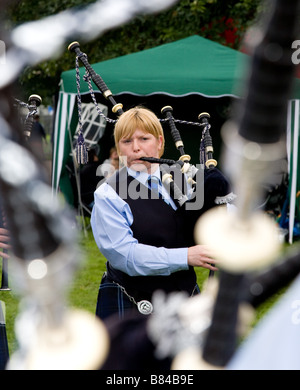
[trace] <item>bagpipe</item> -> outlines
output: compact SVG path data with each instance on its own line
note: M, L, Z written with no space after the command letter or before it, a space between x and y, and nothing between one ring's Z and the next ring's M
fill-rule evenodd
M160 110L165 119L159 119L161 123L169 126L170 132L176 148L179 152L180 156L178 160L164 158L142 157L141 160L153 163L158 163L162 172L162 182L176 202L179 207L185 206L188 210L197 210L201 209L201 213L210 208L220 204L225 204L234 200L235 196L230 190L230 185L227 179L216 166L217 162L213 157L213 145L212 138L210 134L209 113L203 113L199 114L197 123L188 121L176 120L173 116L173 108L170 106L165 106ZM97 104L91 83L92 80L103 96L109 102L112 107L112 112L119 117L124 112L122 103L117 103L113 94L104 81L101 76L97 74L89 63L87 55L81 51L79 42L75 41L68 46L68 50L76 54L76 71L77 95L79 123L79 134L76 149L77 163L86 163L86 153L81 129L83 125L80 123L81 113L81 105L79 71L79 60L83 65L87 73L82 77L88 84L90 93L93 101L99 114L103 116L110 122L115 123L116 121L106 117L101 111ZM186 125L195 125L202 128L202 136L200 142L199 155L200 159L198 168L190 162L191 156L185 153L183 141L175 122L179 122ZM182 184L174 180L174 172L179 170L185 175L189 186L184 188ZM198 194L202 201L201 206L197 200ZM197 180L199 184L197 189Z
M61 365L71 367L97 368L104 350L105 338L100 343L101 333L101 325L97 324L88 314L66 309L63 296L67 284L79 264L79 259L75 252L76 232L71 228L73 217L71 212L62 205L60 199L53 197L51 189L47 184L47 174L29 148L24 131L17 118L10 89L0 90L0 96L10 103L10 109L0 113L1 129L1 146L0 183L2 206L4 210L12 248L10 263L12 289L23 298L23 309L16 320L16 333L19 343L19 348L11 357L8 364L9 369L61 368ZM79 335L81 326L88 328L93 341ZM35 335L28 344L27 329ZM70 359L74 351L80 351L74 360ZM22 144L14 140L24 139ZM13 122L7 118L14 118Z
M123 105L116 102L112 93L107 86L101 77L101 76L96 73L88 62L87 55L80 50L80 46L78 42L73 42L68 46L68 50L75 53L78 58L82 63L86 69L89 75L98 88L102 94L112 105L112 112L119 116L123 113Z
M9 350L8 345L6 328L5 309L5 302L0 300L0 370L4 370L9 362ZM28 104L24 103L17 99L15 99L18 105L28 108L28 113L24 122L24 136L25 140L28 140L31 134L32 127L33 123L33 117L36 112L36 108L41 104L41 98L37 95L31 95L29 98ZM8 253L8 249L4 248L2 250L3 255L2 258L2 271L1 284L0 291L11 291L9 284L8 261L9 260ZM1 219L0 228L6 228L5 217L3 209L0 206L0 221ZM5 244L10 240L9 236L5 236L2 240L2 243Z
M139 13L147 13L162 10L174 0L167 0L151 5L126 3L117 0L107 2L97 1L83 9L75 10L68 10L41 20L21 24L8 33L2 33L1 38L7 40L5 64L1 64L0 85L0 179L1 205L4 211L11 240L11 280L14 291L21 296L21 307L19 315L15 322L16 336L18 340L18 348L11 357L6 368L11 369L98 369L107 353L109 340L103 324L87 313L68 309L65 303L66 288L80 262L76 245L77 238L73 214L61 201L59 197L54 197L51 189L48 185L47 174L29 146L28 140L32 123L32 115L39 102L36 94L28 104L32 110L26 121L26 134L20 123L14 105L14 81L25 66L32 66L59 54L63 43L71 36L78 35L85 39L91 39L91 33L98 35L107 29L100 23L96 29L80 29L84 25L88 26L95 15L107 16L108 26L117 26ZM111 12L112 7L119 9L122 2L121 20ZM53 22L60 27L53 30ZM35 35L34 45L30 38Z
M0 98L7 105L1 105L0 114L1 129L0 134L0 178L1 206L5 215L6 227L9 232L11 249L9 258L12 290L21 297L22 308L15 322L15 329L19 347L11 356L6 368L11 369L35 369L40 368L59 369L63 366L73 368L97 369L106 351L106 332L102 324L95 321L88 313L66 309L64 297L66 288L79 264L79 260L76 249L76 233L72 226L74 218L70 210L66 209L59 198L54 198L51 189L48 185L48 174L39 160L33 153L28 143L33 123L33 115L41 100L39 95L30 95L29 104L21 104L30 110L22 127L11 86L0 89ZM88 332L88 337L83 337L81 328ZM7 274L2 283L7 284ZM28 341L28 330L32 336Z
M23 102L18 99L14 99L16 103L15 106L25 107L29 110L25 118L23 125L23 133L25 141L28 141L30 137L34 121L34 116L37 112L37 107L39 107L42 102L42 98L39 95L33 94L28 97L28 103ZM4 290L10 291L9 285L8 268L8 260L5 256L2 259L2 275L0 291L6 291ZM0 225L0 227L4 227L4 221L5 217L2 211L0 217L2 222ZM3 252L7 254L8 250L4 248Z

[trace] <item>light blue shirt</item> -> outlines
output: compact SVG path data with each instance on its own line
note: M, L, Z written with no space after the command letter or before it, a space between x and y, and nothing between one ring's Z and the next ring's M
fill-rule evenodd
M130 207L114 190L109 184L103 183L97 189L94 194L95 203L92 211L91 222L94 238L99 249L104 256L114 268L122 271L131 276L144 276L157 275L166 276L178 271L188 269L187 256L188 248L168 248L151 246L139 243L133 236L131 228L133 221L133 216ZM142 183L147 185L148 173L142 172L139 174L135 171L128 169L128 173L133 176ZM169 198L168 192L163 188L163 196ZM159 177L159 167L154 174ZM174 202L170 199L175 207Z

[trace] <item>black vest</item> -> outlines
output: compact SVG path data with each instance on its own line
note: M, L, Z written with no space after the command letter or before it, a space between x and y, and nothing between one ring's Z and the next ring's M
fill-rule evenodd
M186 227L185 214L182 207L175 210L161 199L151 199L151 194L150 190L127 173L127 169L123 168L110 178L107 181L124 201L129 204L133 215L133 223L131 227L134 236L140 243L158 247L173 248L187 247L189 244L186 239ZM168 276L130 276L114 268L107 262L107 273L109 278L123 286L129 294L133 296L137 302L142 299L146 299L150 300L154 291L159 289L166 292L177 291L185 291L191 296L196 284L196 275L192 266L187 270L173 273ZM132 199L132 193L133 189L135 194L140 194Z

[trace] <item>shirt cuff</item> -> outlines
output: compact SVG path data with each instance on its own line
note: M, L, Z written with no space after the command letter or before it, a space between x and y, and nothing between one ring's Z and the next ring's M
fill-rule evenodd
M186 270L189 268L188 263L188 248L170 248L172 249L168 249L169 263L170 271L171 273L179 271Z

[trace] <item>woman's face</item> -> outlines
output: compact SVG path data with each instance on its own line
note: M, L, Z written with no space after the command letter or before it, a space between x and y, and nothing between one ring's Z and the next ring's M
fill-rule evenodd
M163 140L161 135L159 138L154 137L153 135L142 130L136 129L132 136L128 138L122 138L119 142L119 153L125 165L137 171L143 171L147 170L151 174L151 163L145 162L140 160L141 157L152 157L159 158L159 153L162 148Z

